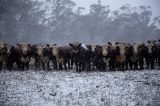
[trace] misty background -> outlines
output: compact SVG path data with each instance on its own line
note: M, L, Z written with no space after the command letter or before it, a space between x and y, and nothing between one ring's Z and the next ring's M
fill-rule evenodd
M160 39L160 15L158 14L157 5L159 4L151 5L142 5L142 1L139 6L137 4L133 6L131 2L119 2L115 0L112 3L111 0L108 0L108 4L103 0L102 1L98 0L94 0L94 2L86 2L75 0L15 0L0 0L0 41L6 42L12 44L20 42L36 43L40 44L53 43L62 44L66 44L76 41L88 44L104 44L110 41L135 42L144 42L151 39L156 39L154 40Z

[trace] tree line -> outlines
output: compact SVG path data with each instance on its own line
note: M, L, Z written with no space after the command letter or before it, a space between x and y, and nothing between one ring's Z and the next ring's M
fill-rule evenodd
M73 1L69 0L44 0L40 1L36 0L0 0L0 40L5 42L14 43L18 42L41 43L53 43L64 44L75 41L86 43L105 43L108 41L138 42L142 42L151 39L160 39L160 28L158 27L160 24L160 16L152 17L152 11L150 6L143 6L133 7L128 4L123 5L117 10L111 10L109 5L103 5L100 0L96 3L90 5L90 12L86 14L83 14L85 8L79 6L75 11L74 8L76 5Z

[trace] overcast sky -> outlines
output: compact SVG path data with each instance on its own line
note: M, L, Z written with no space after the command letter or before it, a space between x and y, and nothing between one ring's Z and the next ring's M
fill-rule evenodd
M152 7L152 11L154 16L160 16L160 0L101 0L102 4L105 5L109 5L112 10L119 9L119 7L121 7L123 5L129 3L127 4L132 4L130 5L134 7L136 6L143 5L150 6ZM88 13L89 11L89 6L94 3L97 3L98 0L71 0L74 1L76 3L77 7L85 7L85 13Z

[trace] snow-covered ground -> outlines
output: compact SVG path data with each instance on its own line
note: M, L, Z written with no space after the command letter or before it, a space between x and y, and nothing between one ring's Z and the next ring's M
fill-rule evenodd
M31 70L27 71L11 71L13 72L5 71L0 71L0 106L160 106L160 70L156 69L154 70L132 71L127 71L105 72L85 72L77 73L72 70L66 72L66 71L35 71Z

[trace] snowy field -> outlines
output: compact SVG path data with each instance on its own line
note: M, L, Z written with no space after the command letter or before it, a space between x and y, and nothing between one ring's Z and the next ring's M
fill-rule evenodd
M35 71L31 70L27 71L11 71L13 72L5 71L0 71L0 106L160 106L160 70L156 69L154 70L132 71L127 71L105 72L85 72L77 73L72 70L66 72L66 71Z

